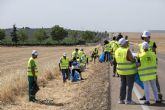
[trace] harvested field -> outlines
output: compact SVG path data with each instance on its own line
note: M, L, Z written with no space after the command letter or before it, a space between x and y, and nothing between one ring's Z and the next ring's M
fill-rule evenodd
M17 47L19 48L13 47L1 47L0 50L1 54L0 59L0 88L0 104L3 105L14 103L17 101L17 97L24 97L25 94L27 94L27 81L26 74L27 62L29 58L31 56L31 52L34 48L35 49L39 51L39 56L37 60L39 63L39 69L41 74L39 78L39 82L41 86L45 86L48 82L48 81L52 79L56 79L58 80L60 79L59 75L58 62L63 53L66 52L69 58L71 55L71 53L75 47L69 47L65 46L67 47ZM89 54L89 53L93 47L92 46L88 47L87 46L83 46L85 52ZM78 45L77 48L80 48ZM62 82L61 79L60 82Z

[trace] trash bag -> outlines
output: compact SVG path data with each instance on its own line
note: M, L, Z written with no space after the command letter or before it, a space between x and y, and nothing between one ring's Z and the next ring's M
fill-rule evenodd
M102 52L99 57L99 62L101 62L101 63L105 61L105 57L103 56L105 56L104 52Z
M73 79L75 81L79 81L80 80L80 76L78 72L76 70L73 78L72 76L72 72L70 72L70 79L72 80Z
M141 87L141 89L144 89L144 86L142 81L141 81L138 73L136 73L135 77L134 81L135 79L135 83Z

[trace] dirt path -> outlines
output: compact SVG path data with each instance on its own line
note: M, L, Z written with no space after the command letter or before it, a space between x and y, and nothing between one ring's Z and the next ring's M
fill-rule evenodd
M3 109L6 110L33 110L35 107L35 110L84 110L108 110L108 93L109 95L108 86L109 88L108 68L107 64L103 63L99 63L95 64L92 64L88 65L87 69L84 73L83 71L83 76L85 79L84 81L80 81L73 83L69 81L65 84L63 84L61 79L59 80L55 80L49 81L45 88L41 87L41 90L38 92L37 97L38 99L42 100L43 104L33 103L29 103L27 100L27 96L18 98L18 99L14 105L7 106Z

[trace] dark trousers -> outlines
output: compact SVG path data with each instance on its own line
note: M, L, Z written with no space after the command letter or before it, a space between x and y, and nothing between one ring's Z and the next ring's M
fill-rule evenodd
M69 69L63 69L61 70L62 74L64 83L65 82L67 78L68 80L69 78Z
M120 95L120 100L125 100L125 98L127 101L131 101L132 99L132 92L134 83L134 79L135 75L120 75L121 80ZM126 99L126 95L127 95L127 99Z
M156 76L156 84L159 95L161 92L159 83L158 79L158 76Z
M110 61L110 52L105 52L105 61Z
M37 78L35 79L36 78L32 76L28 76L29 90L29 101L32 101L30 100L35 99L35 96L37 92L39 89L37 83Z

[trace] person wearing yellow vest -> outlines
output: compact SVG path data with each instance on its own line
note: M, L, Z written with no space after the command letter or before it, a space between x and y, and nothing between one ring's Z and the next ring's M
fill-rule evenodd
M97 59L99 55L98 54L98 48L94 48L91 55L91 61L94 61L95 64L96 59L96 57Z
M79 58L81 58L84 52L82 48L80 48L80 51L79 49L78 54Z
M115 60L116 61L114 56L115 54L115 52L119 47L118 41L116 41L116 37L114 36L112 40L111 42L110 40L110 44L112 49L111 53L113 61L113 77L115 77L116 73L118 78L119 76L116 71L117 62L116 64Z
M35 102L36 101L37 101L35 97L35 96L39 89L37 82L38 70L38 66L35 60L37 58L38 54L39 53L35 50L33 50L32 53L32 57L29 58L28 63L27 74L28 78L29 90L29 101Z
M154 94L155 102L156 103L161 103L161 102L158 97L158 93L156 83L157 69L156 54L154 52L150 51L149 50L149 44L147 42L143 42L142 45L143 50L144 48L144 52L139 55L140 63L140 67L138 69L138 73L140 77L140 80L143 81L144 87L144 89L146 100L144 103L144 104L148 105L150 104L150 100L149 85L150 84L152 88Z
M78 56L78 51L79 51L77 47L72 53L72 60L75 56L76 59Z
M149 45L149 49L147 50L154 52L156 55L156 47L157 49L156 43L150 40L151 36L151 33L148 31L144 31L141 37L141 39L148 43ZM163 96L161 92L158 78L158 74L156 77L156 84L157 86L159 99L161 99L162 101ZM142 54L144 51L143 47L142 49L142 44L143 43L139 44L139 50L138 55ZM145 100L145 99L144 95L141 99L140 97L140 100Z
M134 79L136 72L137 74L137 69L135 64L135 60L130 50L127 46L127 43L125 39L123 38L122 37L119 41L119 43L120 47L115 51L115 59L117 63L117 72L120 76L121 81L120 92L120 99L118 103L121 104L135 104L135 103L132 99L132 91L134 83ZM126 98L127 95L127 100Z
M65 83L68 78L69 80L69 57L68 59L65 52L62 57L60 59L59 63L59 67L63 77L63 83Z
M111 48L111 43L110 45L109 41L105 40L104 42L104 46L103 50L105 55L105 62L107 62L111 60L110 58Z

